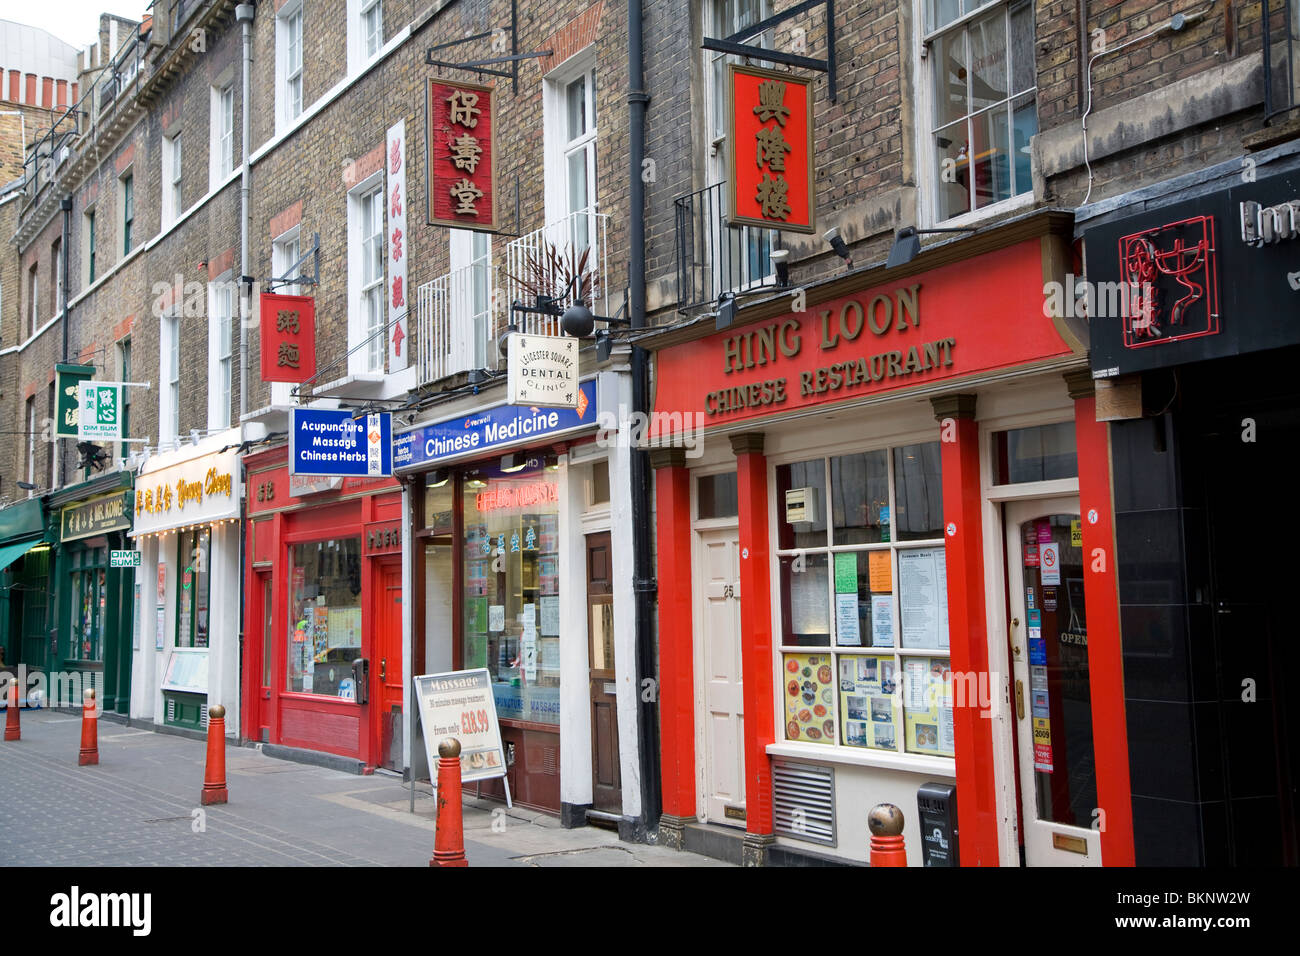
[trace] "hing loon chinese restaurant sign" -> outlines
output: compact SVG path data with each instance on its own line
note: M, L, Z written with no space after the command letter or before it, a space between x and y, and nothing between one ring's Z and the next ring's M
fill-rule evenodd
M805 233L814 232L813 121L811 81L791 74L734 65L728 68L730 97L728 146L731 222Z
M426 145L428 212L428 224L496 232L495 98L493 88L469 83L453 83L438 79L428 81L426 115L427 140Z
M805 311L754 323L658 351L655 410L669 422L673 413L703 412L706 424L723 424L862 397L1072 354L1054 319L1043 315L1043 270L1040 240L1032 239L991 253L812 306ZM651 439L660 434L652 423Z

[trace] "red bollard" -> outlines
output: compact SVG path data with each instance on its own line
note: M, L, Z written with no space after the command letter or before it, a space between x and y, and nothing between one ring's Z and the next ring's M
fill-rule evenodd
M7 713L4 741L21 740L18 689L16 674L9 686Z
M201 794L201 805L224 804L228 802L228 793L225 770L225 739L224 724L225 708L221 705L213 705L209 710L205 779Z
M904 819L901 809L891 804L879 804L869 812L868 822L871 833L870 844L870 866L875 867L907 867L907 861L903 835Z
M434 853L428 865L440 867L467 867L468 863L464 851L461 764L460 757L461 747L458 739L450 738L442 741L438 748L439 757L437 773L437 815Z
M78 762L80 766L93 765L99 765L99 757L97 743L97 718L95 712L95 692L92 688L85 690L83 698L83 715L80 753Z

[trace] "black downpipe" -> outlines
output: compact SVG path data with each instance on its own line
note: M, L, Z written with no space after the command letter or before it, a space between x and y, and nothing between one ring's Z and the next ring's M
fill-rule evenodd
M632 448L630 455L637 661L637 692L639 696L638 742L641 766L641 795L643 838L655 839L661 810L660 749L658 702L659 687L655 623L656 586L649 534L651 482L648 452ZM649 98L644 89L643 46L643 13L641 0L628 0L629 145L630 220L629 309L632 330L645 328L645 192L642 168L645 149L645 120ZM631 353L633 410L641 414L648 411L648 355L644 348L634 345Z

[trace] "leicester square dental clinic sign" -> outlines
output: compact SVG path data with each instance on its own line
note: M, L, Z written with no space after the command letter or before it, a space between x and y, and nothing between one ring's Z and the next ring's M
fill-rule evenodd
M434 463L471 458L516 446L595 429L597 424L596 381L589 380L578 386L577 408L553 409L530 406L499 405L471 415L418 427L397 437L394 441L393 465L398 470Z
M875 394L914 389L1013 366L1074 354L1053 319L1043 315L1042 249L1036 238L987 254L810 306L806 310L737 327L657 352L656 414L651 424L651 439L663 435L656 423L682 420L682 413L702 412L708 427L854 400Z
M391 415L387 413L370 414L355 420L349 410L294 408L291 412L289 465L291 476L348 477L386 477L392 474L392 454Z
M134 535L141 535L238 517L242 490L237 449L196 455L172 464L180 452L157 456L148 461L136 480L134 499Z

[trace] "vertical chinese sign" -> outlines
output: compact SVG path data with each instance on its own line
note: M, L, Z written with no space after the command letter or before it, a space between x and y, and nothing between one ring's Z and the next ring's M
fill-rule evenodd
M316 375L314 320L314 298L306 296L294 296L265 293L260 296L261 346L261 374L263 381L302 383Z
M69 364L56 364L56 411L55 436L62 438L79 438L80 384L91 379L95 371L93 366Z
M484 231L497 231L495 144L495 99L492 87L430 80L427 93L428 224Z
M808 79L775 71L733 65L729 67L730 127L728 134L731 223L807 233L814 232L813 119L811 83Z
M407 196L405 120L401 120L388 130L386 151L387 187L389 233L387 274L388 278L387 306L389 319L388 368L391 373L408 368L408 320L407 259L409 252L406 212Z

